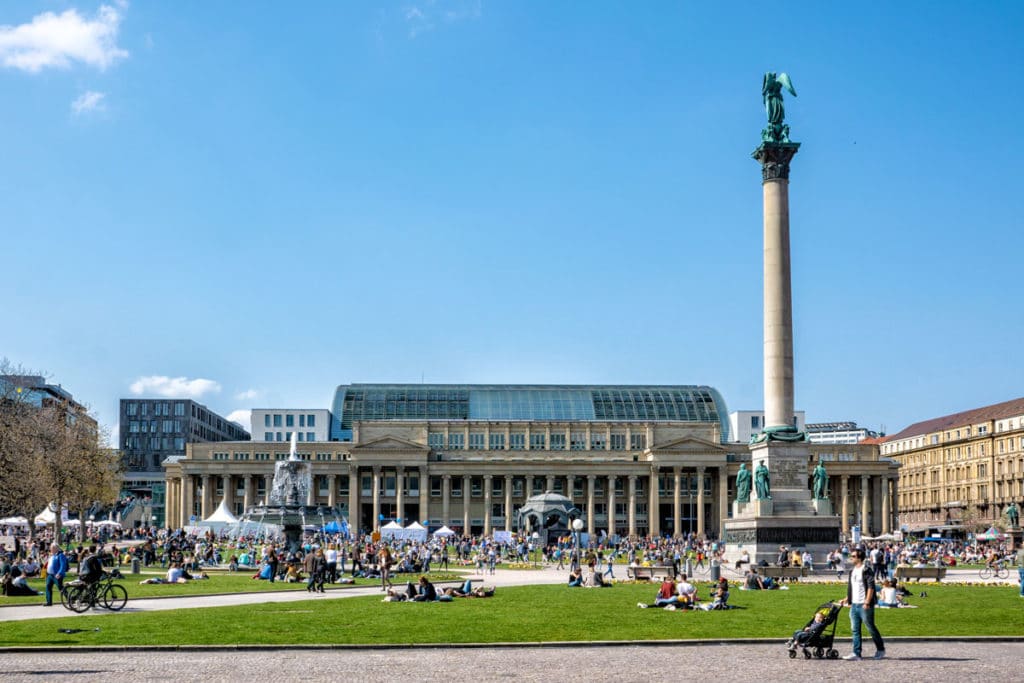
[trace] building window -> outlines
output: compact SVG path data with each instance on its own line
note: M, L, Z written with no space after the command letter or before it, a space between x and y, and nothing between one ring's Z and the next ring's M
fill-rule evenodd
M445 442L443 432L428 432L428 446L433 449L440 449L444 448Z
M504 479L496 477L492 479L492 495L497 496L503 496L503 489Z
M302 442L304 442L304 433L298 431L297 436L297 441Z
M464 434L457 432L449 432L448 447L451 450L462 450L464 447Z
M185 407L184 403L175 403L174 410L174 415L177 417L183 417L185 414Z
M430 476L430 496L437 498L442 496L442 477L438 476Z
M264 415L264 426L266 427L270 427L271 425L271 417L269 413Z
M282 425L282 416L279 414L274 414L273 417L273 426L276 427L281 427Z
M509 437L509 445L511 450L525 450L525 433L512 432Z
M146 402L140 404L140 413L143 417L147 415L148 403L144 403Z
M451 480L450 493L451 497L456 498L462 498L462 477L456 477Z
M752 415L750 419L752 429L760 429L760 416L756 415Z
M305 414L300 414L299 417L299 426L301 427L305 427Z
M626 449L626 445L625 434L617 434L613 433L610 438L610 442L611 450L615 450L617 451Z
M350 492L350 479L349 475L340 475L338 478L338 493L343 496L348 496Z
M138 407L136 403L127 403L126 406L126 415L133 416L137 415L137 411Z
M524 480L520 478L514 478L512 484L512 490L513 496L518 497L522 497L524 494Z
M469 448L472 450L484 450L486 446L485 438L485 434L481 432L472 432L469 437Z
M530 450L545 450L545 441L546 441L544 433L531 433L530 438Z
M550 436L550 450L555 451L560 451L565 450L565 433L552 433Z
M646 434L631 434L631 438L630 440L631 444L630 446L632 450L641 450L646 449Z
M483 482L482 477L472 477L470 481L470 491L472 497L481 497L483 494Z
M273 432L265 432L264 436L264 440L267 441L272 441L273 439Z
M577 451L586 449L586 432L571 432L570 437L570 450Z
M285 416L285 426L288 427L294 427L294 415L288 414L286 415Z
M315 423L315 414L308 414L306 417L306 426L311 428L316 426Z
M185 444L183 438L179 437L174 438L174 450L179 451L184 451Z
M306 435L306 441L309 442L315 441L315 433L313 432L307 432Z
M504 450L505 446L505 437L504 433L490 433L489 446L490 450Z
M604 432L598 433L592 432L591 437L591 450L606 450L606 441Z

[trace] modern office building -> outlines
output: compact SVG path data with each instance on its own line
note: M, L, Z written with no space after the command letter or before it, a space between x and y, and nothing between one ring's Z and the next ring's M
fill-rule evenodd
M253 441L280 442L291 442L292 432L297 433L298 442L319 442L328 441L330 437L331 417L330 411L323 409L253 409L251 416L251 431Z
M752 437L760 434L765 426L765 410L742 410L729 413L730 433L734 442L746 444L750 443ZM805 411L794 411L794 425L798 431L805 431Z
M68 420L86 420L94 427L98 426L96 422L88 413L88 409L80 403L75 401L71 393L64 389L61 385L48 383L43 376L33 375L0 375L0 397L10 395L18 395L18 400L39 408L58 407L66 411Z
M813 443L842 444L855 444L870 438L880 437L879 433L857 425L856 422L841 422L810 423L805 426L809 440Z
M377 528L381 519L417 520L475 534L515 528L515 513L531 495L551 491L569 496L584 513L587 532L626 535L706 533L718 537L731 510L735 473L741 463L751 461L748 446L732 440L726 405L716 389L705 386L442 385L351 384L338 387L333 405L331 441L299 444L299 456L311 462L315 480L306 503L340 507L352 526L365 532ZM185 455L165 462L170 525L179 526L211 514L222 499L236 514L268 495L276 461L288 458L288 443L268 442L188 444ZM880 532L890 530L895 509L891 504L896 465L878 458L877 446L814 445L812 458L826 462L833 484L834 507L852 524L862 519Z
M881 454L900 463L899 504L902 524L912 531L967 532L996 522L1010 502L1024 502L1024 397L1010 401L918 422L895 434L882 439Z
M240 426L215 413L205 406L190 399L120 399L120 429L119 442L125 474L122 489L142 497L150 497L152 502L151 522L159 526L164 523L164 481L162 463L166 457L185 454L187 443L231 441L240 442L249 440L249 434Z

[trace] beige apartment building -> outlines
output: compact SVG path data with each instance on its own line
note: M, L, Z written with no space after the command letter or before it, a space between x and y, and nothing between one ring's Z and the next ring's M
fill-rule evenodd
M961 532L996 523L1011 502L1024 500L1024 397L1002 403L919 422L882 441L881 455L900 462L899 495L900 523L914 531L932 531Z
M735 475L741 463L751 461L747 445L731 441L725 403L713 388L690 386L354 385L339 386L334 406L331 441L298 444L299 456L312 463L314 482L307 504L338 508L353 527L367 533L391 518L484 535L498 529L515 530L515 513L530 496L549 490L570 497L582 512L587 533L626 536L706 534L720 538L734 498ZM288 457L287 443L224 442L188 445L186 456L165 462L170 525L179 527L210 515L223 500L236 514L265 499L271 485L275 463ZM869 534L892 531L896 516L897 464L880 457L876 445L811 445L813 464L821 459L829 470L834 510L844 516L844 531L861 522Z

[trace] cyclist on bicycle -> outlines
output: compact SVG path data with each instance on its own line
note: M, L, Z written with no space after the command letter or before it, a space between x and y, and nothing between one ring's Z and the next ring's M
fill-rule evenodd
M986 561L986 567L993 570L1001 569L1001 563L1000 558L997 552L993 550L989 554Z
M100 556L95 545L89 547L87 555L82 560L79 566L79 579L88 586L93 586L103 578L104 573Z

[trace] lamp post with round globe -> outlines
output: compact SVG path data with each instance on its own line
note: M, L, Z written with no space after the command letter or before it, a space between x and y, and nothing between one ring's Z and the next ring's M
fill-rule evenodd
M577 568L580 566L581 554L580 534L584 526L583 520L580 518L576 518L571 524L573 531L573 563L572 561L573 568Z

